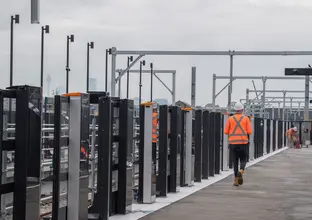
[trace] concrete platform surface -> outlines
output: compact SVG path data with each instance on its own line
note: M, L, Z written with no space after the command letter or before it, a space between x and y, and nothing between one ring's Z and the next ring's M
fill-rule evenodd
M206 219L213 220L312 220L312 148L304 148L302 149L289 149L271 157L251 167L247 168L244 178L244 185L239 187L232 187L233 175L230 176L183 199L166 207L141 218L141 220L157 220L161 219L176 220L202 220Z

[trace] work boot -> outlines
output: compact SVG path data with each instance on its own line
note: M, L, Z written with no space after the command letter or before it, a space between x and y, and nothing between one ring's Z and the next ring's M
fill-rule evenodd
M240 169L242 170L238 171L238 184L241 185L243 184L243 178L244 170Z
M233 186L239 186L238 179L238 177L235 177L234 181Z

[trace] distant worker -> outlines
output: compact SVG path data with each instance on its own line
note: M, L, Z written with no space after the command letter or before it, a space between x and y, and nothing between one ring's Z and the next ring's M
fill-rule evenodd
M234 169L234 186L238 186L243 184L243 176L247 160L246 151L247 146L248 148L248 141L249 141L248 137L252 132L250 120L248 117L243 115L244 106L241 103L237 102L234 107L235 113L234 115L229 117L226 123L224 130L224 134L228 136L229 147L232 156ZM238 164L240 161L240 170L238 170Z
M157 112L157 108L153 108L152 119L152 143L155 144L157 143L157 127L158 121Z
M287 146L291 148L296 146L298 141L298 138L297 127L293 127L286 131L287 142Z
M157 144L157 131L158 119L157 110L157 106L153 105L152 122L152 157L154 168L154 173L156 176L156 160Z

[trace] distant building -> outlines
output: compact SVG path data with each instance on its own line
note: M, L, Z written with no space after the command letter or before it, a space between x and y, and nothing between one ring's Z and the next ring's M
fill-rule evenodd
M159 105L168 105L168 100L166 99L154 99L153 101L157 103Z
M66 88L63 86L59 86L55 89L57 90L59 95L67 93L66 92Z
M191 105L185 102L179 100L179 101L176 102L175 105L180 107L183 108L191 108Z

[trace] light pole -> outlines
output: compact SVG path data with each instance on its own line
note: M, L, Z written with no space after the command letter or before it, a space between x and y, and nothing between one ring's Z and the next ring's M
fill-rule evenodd
M129 73L130 73L128 69L127 74L127 100L129 97ZM129 56L128 58L127 56L127 66L128 68L130 64L130 60L132 63L133 59L133 56Z
M18 14L17 14L13 16L12 14L11 18L11 22L10 35L10 86L14 85L13 84L13 36L14 32L13 27L14 27L14 23L17 24L19 24L20 18Z
M141 92L142 86L142 66L145 66L145 60L141 61L140 62L140 74L139 89L139 106L141 103L141 98L142 100L141 95L142 90Z
M49 25L44 25L46 26L42 26L41 31L41 67L40 84L41 88L43 88L43 72L44 66L43 68L44 64L44 36L45 32L47 35L50 31Z
M105 65L105 92L107 92L108 78L108 58L110 51L110 49L106 49Z
M94 49L94 42L90 42L88 43L87 44L87 84L86 91L89 92L89 57L90 49Z
M69 87L69 73L70 69L69 64L69 44L70 42L74 42L74 35L71 35L67 36L67 53L66 68L66 93L68 93Z
M153 63L150 63L151 78L151 85L150 98L151 103L153 100Z

